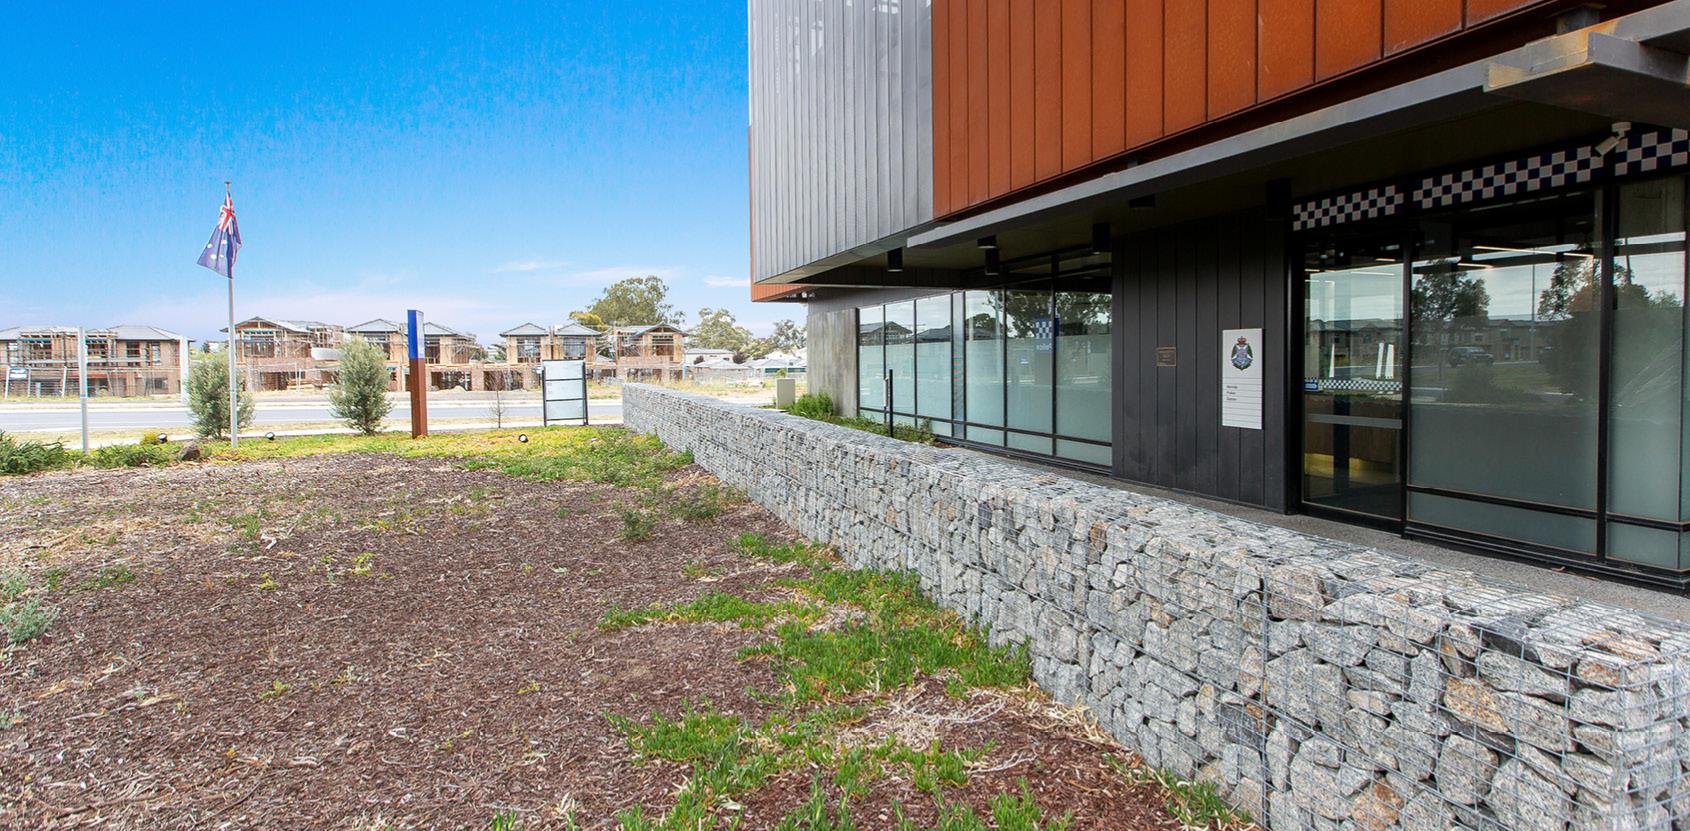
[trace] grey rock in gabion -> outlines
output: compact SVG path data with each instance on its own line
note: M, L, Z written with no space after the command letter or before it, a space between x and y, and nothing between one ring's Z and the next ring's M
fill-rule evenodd
M1059 700L1090 707L1102 726L1154 765L1213 782L1226 797L1275 829L1664 829L1690 821L1690 627L1599 604L1530 592L1461 572L1006 463L972 452L920 446L770 411L630 383L623 388L627 426L658 436L807 536L832 545L854 566L910 570L937 601L987 626L995 643L1028 643L1037 680Z

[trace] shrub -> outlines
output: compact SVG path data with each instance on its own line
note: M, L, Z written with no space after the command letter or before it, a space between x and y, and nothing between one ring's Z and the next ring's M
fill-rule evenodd
M16 645L42 635L57 617L57 609L44 605L39 597L23 597L28 590L28 580L20 572L9 572L0 576L0 632L4 637L4 644Z
M92 462L95 466L105 468L121 468L169 465L174 459L173 455L165 446L155 444L112 445L98 448L93 451Z
M360 339L350 339L342 349L338 379L330 392L331 412L348 426L369 436L380 431L382 423L393 407L386 395L390 380L384 354L373 345Z
M229 377L225 355L196 359L190 370L188 382L189 390L189 406L197 436L218 438L226 436L229 425ZM248 426L252 420L254 403L242 382L236 398L237 415L241 427Z
M809 393L796 399L788 410L790 414L817 420L828 420L835 416L834 404L830 396L825 393Z
M49 443L19 440L0 430L0 474L14 475L67 467L74 463L75 456L58 442Z

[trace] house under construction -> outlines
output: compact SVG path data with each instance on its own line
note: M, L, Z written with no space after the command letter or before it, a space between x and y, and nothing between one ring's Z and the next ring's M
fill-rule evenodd
M180 395L185 371L189 340L178 334L147 325L122 325L86 331L88 392L94 396ZM23 326L0 330L0 363L3 367L3 397L78 396L81 387L80 362L76 327Z

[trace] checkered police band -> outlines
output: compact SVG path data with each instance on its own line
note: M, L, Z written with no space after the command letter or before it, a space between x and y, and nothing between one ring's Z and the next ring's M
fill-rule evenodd
M1293 230L1303 231L1396 215L1410 205L1419 210L1435 210L1590 184L1605 167L1612 176L1619 178L1690 166L1690 130L1650 128L1630 133L1613 152L1603 156L1591 145L1540 153L1523 158L1420 177L1406 196L1396 185L1382 185L1305 200L1293 206Z
M1395 215L1403 203L1403 195L1396 185L1386 185L1367 190L1330 196L1301 203L1293 208L1293 225L1295 230L1307 230L1354 221L1378 218Z
M1616 176L1638 175L1671 168L1690 166L1690 130L1678 129L1662 129L1648 131L1628 137L1623 150L1619 150L1613 165Z

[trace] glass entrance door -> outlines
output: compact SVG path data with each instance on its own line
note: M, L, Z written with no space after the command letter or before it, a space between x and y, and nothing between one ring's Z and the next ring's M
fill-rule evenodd
M1311 251L1305 264L1304 298L1302 499L1305 504L1395 522L1402 519L1403 344L1403 265L1400 245L1370 245L1344 250L1328 249Z

